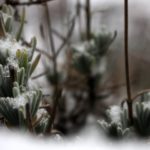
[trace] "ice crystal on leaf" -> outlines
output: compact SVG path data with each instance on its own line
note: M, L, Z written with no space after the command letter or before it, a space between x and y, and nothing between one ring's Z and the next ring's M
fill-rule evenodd
M0 37L0 115L3 119L5 127L12 127L39 133L44 133L49 117L47 111L42 111L39 115L42 96L42 92L37 87L36 90L30 89L28 85L28 80L29 82L30 77L36 68L40 59L40 54L33 60L32 60L34 52L36 45L36 40L34 37L31 41L32 46L30 49L26 47L21 45L20 39L25 17L25 13L23 10L23 15L21 19L21 25L18 32L16 36L14 36L14 32L11 31L13 24L9 19L13 19L13 11L11 7L4 5L0 13L0 24L2 28L2 33ZM47 114L47 122L43 118L43 114Z

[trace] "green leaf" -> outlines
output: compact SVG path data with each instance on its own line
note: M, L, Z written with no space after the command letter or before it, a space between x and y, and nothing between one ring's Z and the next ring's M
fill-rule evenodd
M36 114L39 107L40 101L41 101L42 93L41 91L37 91L33 96L33 98L31 104L31 114L33 118Z
M14 16L14 9L11 7L13 6L7 5L8 9L8 14L12 16Z
M6 37L6 33L4 21L1 11L0 14L0 37Z
M10 18L8 18L5 24L5 28L6 32L11 32L12 30L12 19Z
M29 60L32 60L34 52L36 48L37 41L35 37L34 36L31 40L31 55Z
M20 68L17 72L17 81L19 84L20 85L24 85L25 79L25 70L23 66L22 68Z
M0 113L10 125L12 125L17 126L18 124L18 113L16 109L14 109L10 102L12 99L10 98L1 98L0 101Z
M23 29L25 20L25 8L23 8L22 14L20 27L18 31L16 36L16 40L19 41L20 40Z
M19 127L24 130L25 129L27 124L25 120L25 114L23 106L22 108L21 106L18 110L19 123Z
M17 50L16 55L17 58L19 63L19 67L24 67L25 70L27 70L28 62L29 61L28 58L28 54L26 50L22 51L21 50Z
M16 56L18 60L19 59L21 58L21 50L18 49L16 52Z
M41 55L40 53L38 56L37 54L37 56L32 64L30 72L30 74L31 76L37 66L39 62Z
M13 95L14 97L18 97L20 95L20 91L19 88L15 87L13 89Z
M7 13L7 8L8 8L6 4L3 4L2 7L2 9L1 9L3 13Z

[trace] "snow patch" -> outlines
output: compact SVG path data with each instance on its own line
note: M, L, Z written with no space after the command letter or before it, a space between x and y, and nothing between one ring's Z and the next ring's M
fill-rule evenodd
M5 55L3 56L8 56L6 55L10 56L14 56L15 58L17 50L27 50L28 54L29 53L29 49L27 47L23 46L18 42L14 39L13 39L9 36L6 38L1 38L0 41L0 51Z
M110 117L112 121L117 123L121 121L120 114L121 116L122 111L120 107L118 106L112 106L108 111Z

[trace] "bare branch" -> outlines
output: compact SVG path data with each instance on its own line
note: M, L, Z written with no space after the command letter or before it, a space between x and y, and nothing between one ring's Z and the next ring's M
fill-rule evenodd
M47 52L43 50L36 48L36 51L39 52L44 55L50 60L52 60L53 57ZM31 44L23 39L22 37L21 40L23 43L22 44L27 46L30 47L31 47Z
M128 31L129 33L128 28L129 25L128 20L128 0L124 0L124 47L125 63L125 69L126 81L127 97L128 113L131 125L133 122L133 116L132 101L131 91L130 78L129 64L128 51L129 53L128 40Z
M47 74L48 74L49 71L45 71L41 73L37 75L36 74L33 78L32 76L32 80L34 80Z
M67 44L71 37L74 30L75 24L75 16L72 21L72 24L69 31L68 32L67 37L65 38L63 43L61 44L56 53L56 57L57 57L65 45Z
M13 1L9 1L5 2L6 4L14 6L26 6L24 5L28 6L35 5L40 5L51 1L55 1L53 0L36 0L38 1L25 2Z
M52 32L59 38L64 41L65 39L65 37L59 33L56 29L52 28L51 27Z
M90 0L86 0L86 5L85 9L86 15L86 28L87 40L90 40L91 36L91 7Z

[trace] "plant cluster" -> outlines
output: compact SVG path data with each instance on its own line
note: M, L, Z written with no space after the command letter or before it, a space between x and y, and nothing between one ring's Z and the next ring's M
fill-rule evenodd
M101 127L106 133L108 135L111 137L117 138L130 137L140 136L145 137L149 137L150 135L150 100L149 93L146 93L142 94L138 100L139 101L134 102L133 107L133 121L131 125L130 120L128 116L128 112L127 105L124 104L124 106L115 106L109 107L111 108L106 111L107 120L105 121L98 121Z
M104 31L100 33L89 35L92 36L88 40L83 42L80 46L71 44L69 50L71 59L67 56L70 61L67 65L66 71L67 75L65 79L63 78L64 70L61 73L57 68L57 57L59 53L59 49L56 53L54 46L51 47L52 51L52 56L39 50L40 54L33 59L34 52L37 50L36 45L36 38L32 38L30 43L22 42L21 35L25 21L25 10L23 9L22 15L19 20L20 22L19 29L16 34L13 27L15 22L14 15L14 11L11 6L3 5L0 12L1 18L0 26L1 24L0 49L0 106L1 124L10 128L19 128L30 132L46 134L51 133L54 128L63 133L68 133L68 124L71 124L71 130L77 129L85 124L88 114L94 110L95 101L102 99L97 93L101 79L104 73L104 70L100 71L100 67L103 66L103 62L109 48L116 36L116 31L113 36L112 34ZM30 78L37 66L40 59L41 54L45 54L52 62L52 68L46 68L48 70L47 78L50 84L53 88L53 92L50 97L53 102L51 106L47 102L43 101L42 95L43 95L40 89L34 89L30 87ZM75 105L69 113L66 101L68 98L68 92L74 100ZM68 35L71 34L74 27L74 19ZM75 84L71 85L76 79L80 79ZM62 90L66 92L61 97ZM49 26L51 26L51 21L49 17ZM53 45L53 39L51 39L52 45ZM28 45L26 47L22 44ZM56 113L57 115L55 120ZM77 74L77 76L73 75ZM50 33L51 35L51 28Z
M67 60L71 60L67 63L67 69L65 73L67 72L66 78L62 81L59 80L58 84L64 88L62 89L66 92L63 94L63 98L60 103L59 110L61 115L56 124L56 127L64 133L68 131L65 130L68 128L67 124L71 124L72 126L71 130L76 129L77 129L85 124L88 116L94 110L96 101L101 100L101 96L98 92L99 87L101 83L103 74L104 74L106 67L106 56L110 46L114 40L116 36L116 31L113 36L111 33L106 32L102 32L98 34L93 34L93 35L90 40L91 41L86 41L80 44L75 45L71 45L69 52L67 54ZM66 101L68 100L72 98L75 104L71 111L68 114L67 110L69 106L66 106ZM53 76L48 76L48 79L52 85L54 80ZM64 70L61 72L59 72L59 79L62 79L62 75L64 74ZM105 68L103 69L100 68ZM68 96L69 93L69 98Z
M40 109L42 97L42 91L39 89L33 89L29 87L30 77L34 71L40 59L40 54L33 59L33 55L36 47L36 40L34 37L31 41L32 48L28 48L24 46L20 43L21 34L23 26L25 19L25 10L23 13L21 20L20 27L16 35L13 31L14 17L14 12L11 6L3 5L0 11L0 24L1 28L0 45L0 108L1 124L10 128L19 128L23 130L38 133L45 133L47 124L50 117L48 113L44 109Z
M38 134L51 134L55 129L64 134L76 131L84 125L85 125L88 115L93 113L98 100L104 99L100 92L100 87L106 68L107 61L106 59L108 50L115 39L117 34L115 30L114 34L104 31L95 34L91 32L91 14L90 1L86 0L86 6L83 7L86 14L86 38L78 44L73 44L70 42L70 38L73 33L76 18L80 16L80 8L78 8L77 14L71 21L71 26L66 37L64 37L56 31L52 29L50 13L46 2L50 0L42 1L21 2L17 1L12 2L8 1L7 4L15 5L32 5L45 3L44 7L45 7L47 14L47 19L49 30L49 36L51 47L51 53L37 49L36 46L36 37L32 38L30 43L26 42L21 36L25 20L25 11L23 8L22 16L18 19L20 20L19 29L15 34L14 25L14 11L11 6L3 5L0 8L0 118L1 126L4 126L8 128L18 128L22 130ZM118 138L138 136L146 137L150 137L150 97L149 93L139 94L139 101L133 101L138 97L132 99L131 94L129 73L128 54L128 1L126 0L125 1L125 66L127 90L127 100L120 106L112 106L106 112L106 120L98 121L101 128L109 137ZM44 73L51 88L51 92L48 97L52 102L44 100L42 91L38 88L32 88L30 85L30 79L40 60L41 54L45 55L52 65L46 67L46 73ZM67 44L67 48L65 65L59 70L58 57L61 51ZM55 44L53 37L53 33L64 41L56 51ZM67 102L73 100L73 107L68 105ZM39 54L35 54L35 50L41 53ZM78 2L78 7L81 7Z

